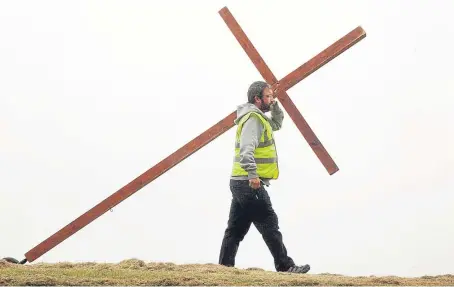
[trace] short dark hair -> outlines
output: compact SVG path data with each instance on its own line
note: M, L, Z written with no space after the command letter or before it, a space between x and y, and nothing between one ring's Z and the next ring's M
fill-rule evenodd
M263 96L263 90L268 87L270 85L263 81L254 81L249 87L247 94L248 102L250 103L254 103L255 101L255 97L258 96L256 97L262 98Z

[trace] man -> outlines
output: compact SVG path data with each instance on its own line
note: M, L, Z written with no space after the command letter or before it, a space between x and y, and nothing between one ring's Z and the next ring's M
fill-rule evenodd
M273 91L269 85L261 80L251 83L247 94L248 102L237 107L237 117L235 121L237 128L235 146L235 155L230 182L232 197L228 222L222 243L219 260L219 264L227 266L234 266L236 254L240 243L244 238L253 222L261 234L273 257L276 272L308 273L310 265L296 266L292 258L287 255L287 251L282 239L278 224L278 218L272 206L269 195L263 185L269 186L271 180L278 178L279 172L273 133L281 128L284 115L277 102ZM271 110L271 119L264 114Z

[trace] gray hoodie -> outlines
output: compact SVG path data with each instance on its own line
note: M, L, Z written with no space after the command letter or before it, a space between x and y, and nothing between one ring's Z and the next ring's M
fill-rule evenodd
M257 177L256 166L254 158L254 152L259 143L260 138L264 127L258 118L254 117L250 117L243 125L240 140L240 166L248 172L248 176L231 176L231 179L238 180L246 180ZM271 107L270 111L271 113L271 118L267 116L253 104L249 103L242 104L237 107L237 117L234 122L237 125L241 118L249 112L253 111L262 115L270 124L273 130L276 131L280 129L282 125L284 114L277 101ZM269 180L263 179L264 184L269 185Z

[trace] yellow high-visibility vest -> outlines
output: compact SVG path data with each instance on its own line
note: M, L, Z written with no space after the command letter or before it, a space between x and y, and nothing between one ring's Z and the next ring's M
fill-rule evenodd
M279 174L277 155L272 128L268 121L263 116L256 112L249 112L248 114L244 115L240 121L239 121L236 133L235 148L235 154L232 172L232 176L247 176L248 172L242 168L239 163L240 142L240 138L243 125L250 116L254 116L258 117L264 126L258 145L254 152L254 157L257 168L257 173L260 178L277 179Z

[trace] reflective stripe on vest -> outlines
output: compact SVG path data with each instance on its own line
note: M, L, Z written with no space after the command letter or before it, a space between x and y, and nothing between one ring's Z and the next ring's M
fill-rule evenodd
M248 172L241 168L239 161L240 144L239 141L243 125L250 116L256 116L262 123L264 127L257 147L254 152L254 157L257 168L257 173L260 178L277 179L279 175L277 156L272 128L268 121L261 115L255 112L249 112L239 121L236 133L235 148L235 154L232 172L232 176L247 176Z

